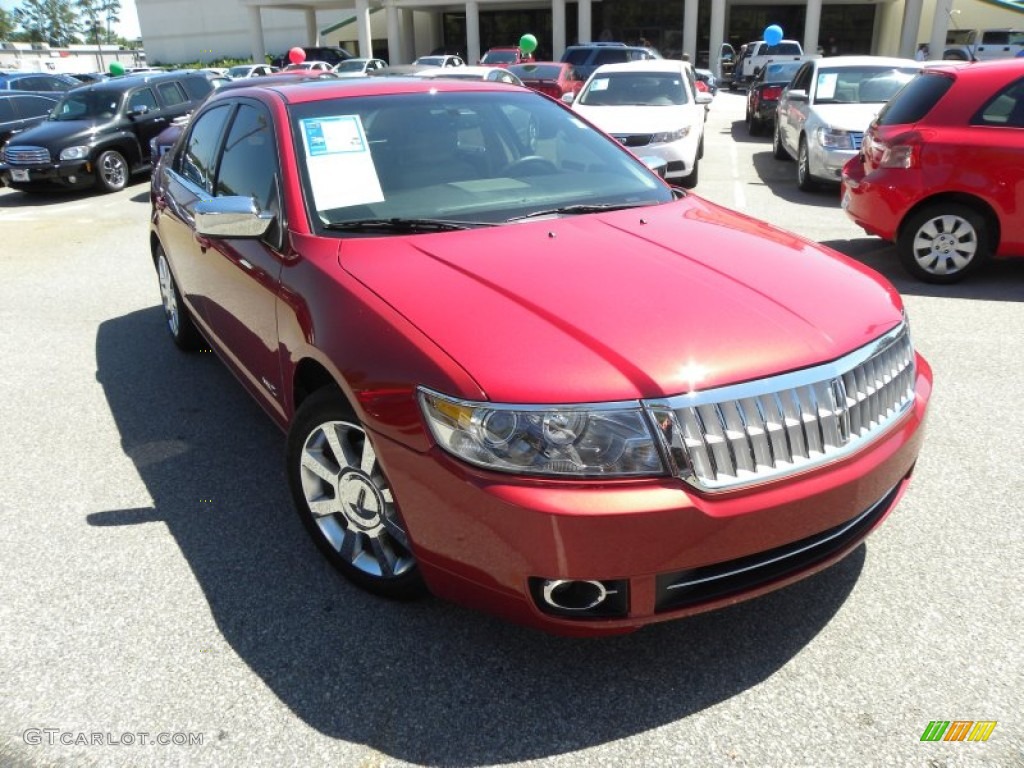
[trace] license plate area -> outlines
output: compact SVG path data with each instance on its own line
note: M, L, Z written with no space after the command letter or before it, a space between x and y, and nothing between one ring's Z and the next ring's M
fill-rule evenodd
M29 170L25 169L11 169L11 180L17 182L29 182Z

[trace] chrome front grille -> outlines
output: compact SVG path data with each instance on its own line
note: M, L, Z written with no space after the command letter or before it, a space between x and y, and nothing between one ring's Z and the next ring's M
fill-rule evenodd
M701 490L720 491L755 484L805 470L848 455L876 437L913 405L916 370L914 352L906 326L902 325L877 340L832 363L779 376L645 404L655 423L675 474Z
M51 162L49 152L46 148L40 147L25 146L23 147L8 147L4 149L4 159L7 164L16 165L46 164Z
M864 135L863 132L851 132L850 134L853 145L853 149L859 151L861 147Z

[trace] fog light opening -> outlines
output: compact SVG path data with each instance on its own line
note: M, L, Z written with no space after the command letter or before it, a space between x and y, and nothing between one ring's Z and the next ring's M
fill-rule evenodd
M544 601L550 606L560 611L588 611L597 608L611 595L616 593L607 589L601 582L592 580L548 580L544 582L542 592Z
M74 175L70 175L68 178L69 183L73 184L77 183L77 177Z

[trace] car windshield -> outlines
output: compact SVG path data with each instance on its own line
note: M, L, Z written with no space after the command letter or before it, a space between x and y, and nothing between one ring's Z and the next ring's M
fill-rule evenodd
M585 106L671 106L684 104L688 101L681 74L654 72L635 72L596 74L580 97L578 103Z
M382 234L382 225L410 222L479 227L543 213L572 215L596 209L663 203L673 199L672 191L653 172L607 137L589 127L571 112L534 92L510 89L506 92L444 92L349 98L296 104L289 108L311 217L324 228Z
M908 82L912 79L919 70L914 68L866 66L833 69L823 68L818 71L814 103L818 104L839 103L885 103Z
M335 71L340 73L349 72L362 72L367 63L364 59L351 59L340 63L335 67Z
M248 66L237 66L229 69L227 74L231 77L243 77L248 75L255 68Z
M797 62L775 63L769 63L764 74L764 81L773 83L784 82L788 83L793 77L798 69L802 66L802 62Z
M105 119L113 117L117 114L119 105L125 94L120 92L101 89L97 90L83 88L70 91L56 104L48 119L60 121L99 119Z
M523 80L535 80L544 79L557 80L563 68L557 64L524 64L509 67L509 71L514 73Z
M506 50L498 51L492 50L487 52L481 61L486 64L507 63L515 63L518 58L516 50Z
M425 56L417 59L415 63L420 65L439 66L444 66L444 56Z

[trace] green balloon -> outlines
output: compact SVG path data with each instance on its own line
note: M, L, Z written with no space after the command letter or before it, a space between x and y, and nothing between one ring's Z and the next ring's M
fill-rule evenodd
M538 43L536 38L534 35L527 33L522 36L519 43L519 47L522 52L528 54L533 52L537 47Z
M118 61L114 61L109 64L109 71L112 76L120 76L125 74L125 68L123 64Z

